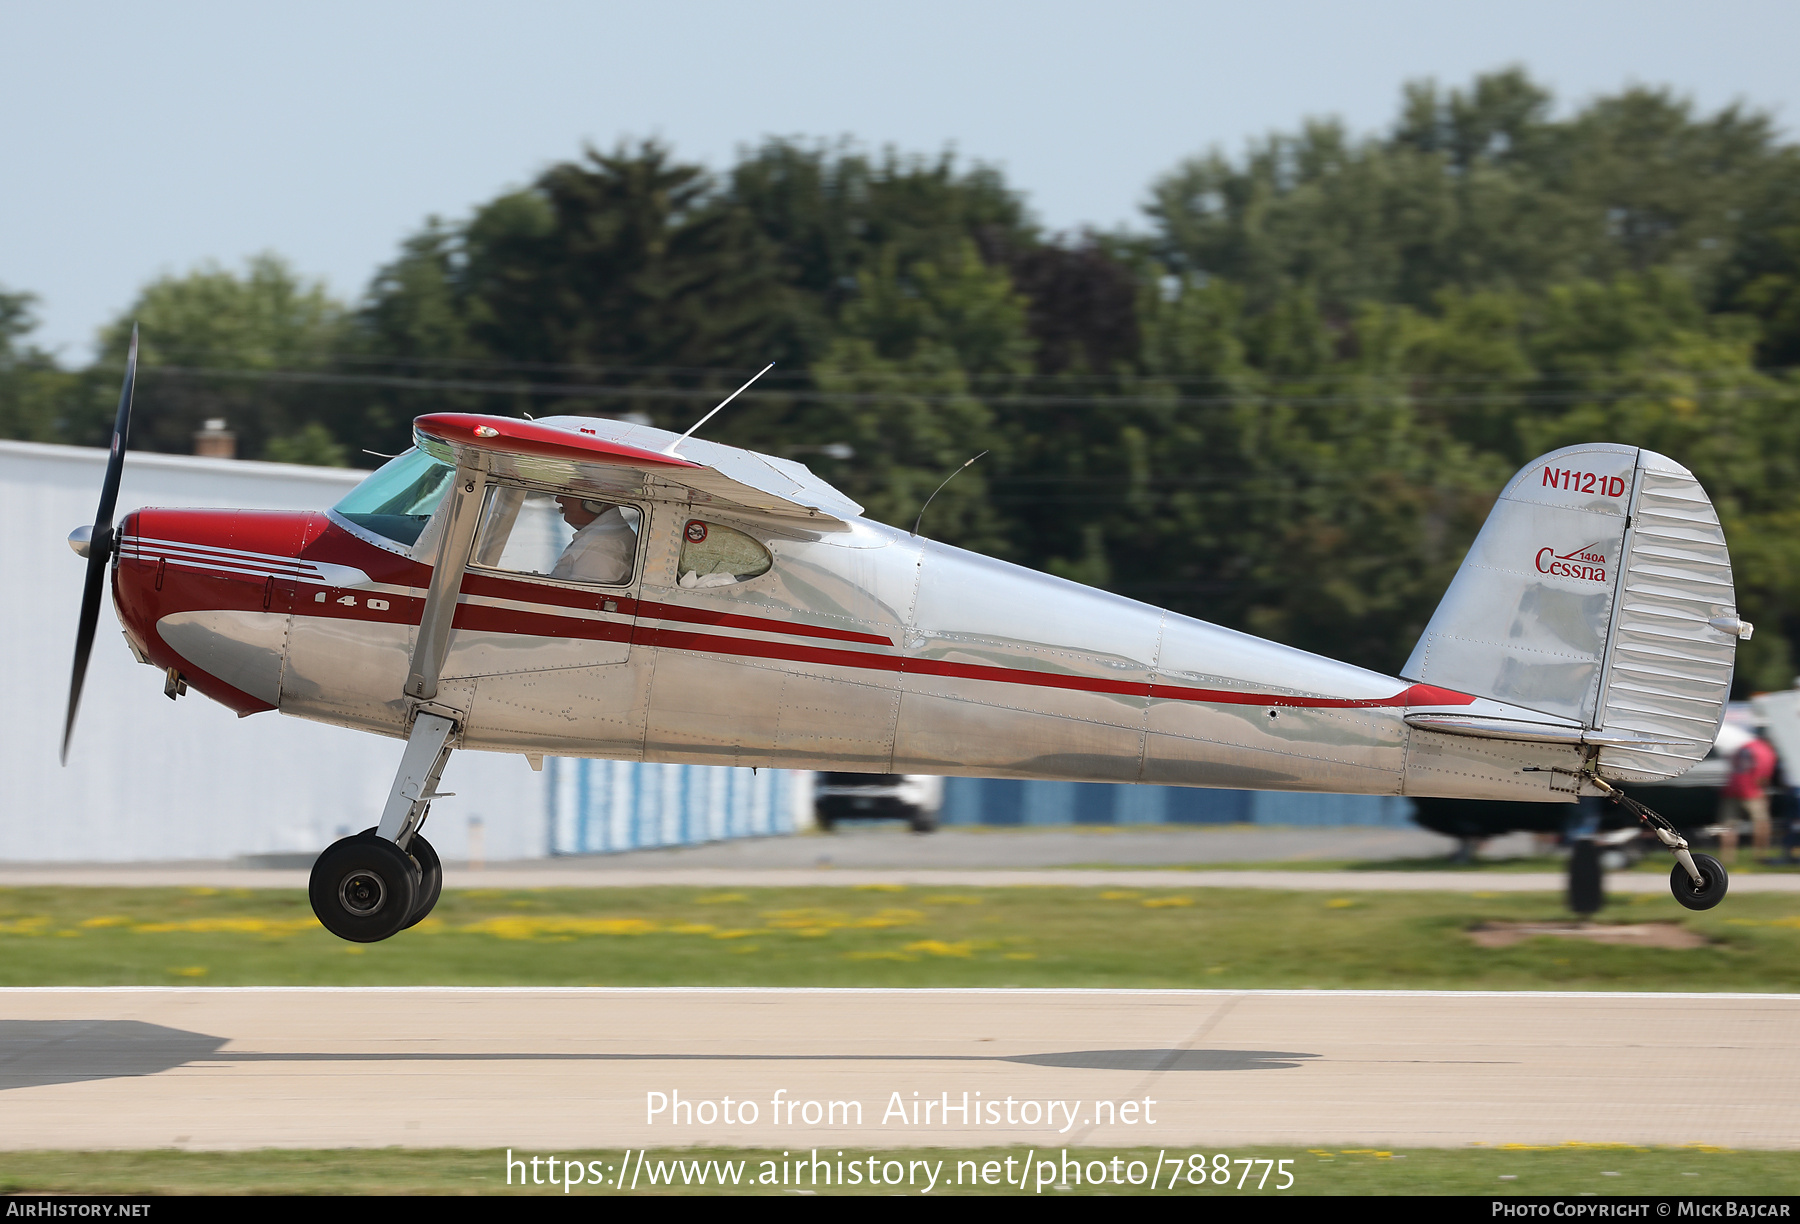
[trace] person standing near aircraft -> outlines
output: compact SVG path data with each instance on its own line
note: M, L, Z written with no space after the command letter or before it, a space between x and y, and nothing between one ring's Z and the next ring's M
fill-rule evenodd
M560 495L556 500L566 522L576 533L552 569L550 576L557 579L619 585L630 580L637 547L636 533L617 505L601 501Z
M1768 788L1776 766L1776 756L1772 747L1759 735L1754 737L1734 754L1731 776L1721 793L1718 820L1724 828L1722 847L1727 863L1734 859L1741 821L1747 816L1751 824L1754 851L1764 855L1769 848L1771 828Z

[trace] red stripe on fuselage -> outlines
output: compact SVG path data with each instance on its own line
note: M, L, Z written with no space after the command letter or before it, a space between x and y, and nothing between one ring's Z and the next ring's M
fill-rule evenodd
M1116 695L1222 704L1268 706L1283 708L1393 708L1420 705L1470 705L1476 698L1430 685L1415 684L1390 697L1367 699L1312 697L1190 687L1043 672L997 666L867 653L785 643L721 637L716 635L648 627L640 624L633 635L633 644L714 654L776 659L913 675L928 675Z
M890 637L862 632L786 622L765 618L685 606L645 601L637 605L638 616L647 618L778 633L888 647L894 644Z

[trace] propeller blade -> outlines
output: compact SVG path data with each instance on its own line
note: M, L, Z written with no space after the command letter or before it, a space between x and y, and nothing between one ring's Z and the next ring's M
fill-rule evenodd
M62 764L66 763L105 588L106 571L115 546L112 524L122 476L122 470L128 435L138 353L138 328L134 325L101 495L90 537L83 600L79 619L61 755Z
M106 570L109 555L95 549L87 558L87 572L79 621L61 755L61 762L66 765L69 748L105 588Z

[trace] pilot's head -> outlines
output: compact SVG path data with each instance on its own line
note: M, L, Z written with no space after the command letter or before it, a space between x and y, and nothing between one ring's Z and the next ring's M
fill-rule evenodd
M577 531L591 523L602 514L613 507L612 503L599 500L578 498L572 495L556 497L566 523Z

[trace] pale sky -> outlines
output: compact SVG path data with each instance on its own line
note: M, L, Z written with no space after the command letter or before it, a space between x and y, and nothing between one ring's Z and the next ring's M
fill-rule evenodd
M838 137L930 154L946 148L997 165L1050 229L1138 225L1148 185L1184 157L1334 114L1362 133L1383 129L1397 112L1402 82L1424 76L1463 86L1477 73L1519 63L1570 107L1632 83L1671 86L1708 112L1738 100L1772 113L1791 135L1799 90L1800 5L1790 0L1542 0L1205 3L933 0L878 5L808 0L457 3L101 3L0 0L0 287L39 295L39 341L73 364L88 359L94 334L152 277L271 250L350 300L430 213L451 218L594 144L658 136L681 156L723 170L738 149L772 135Z

